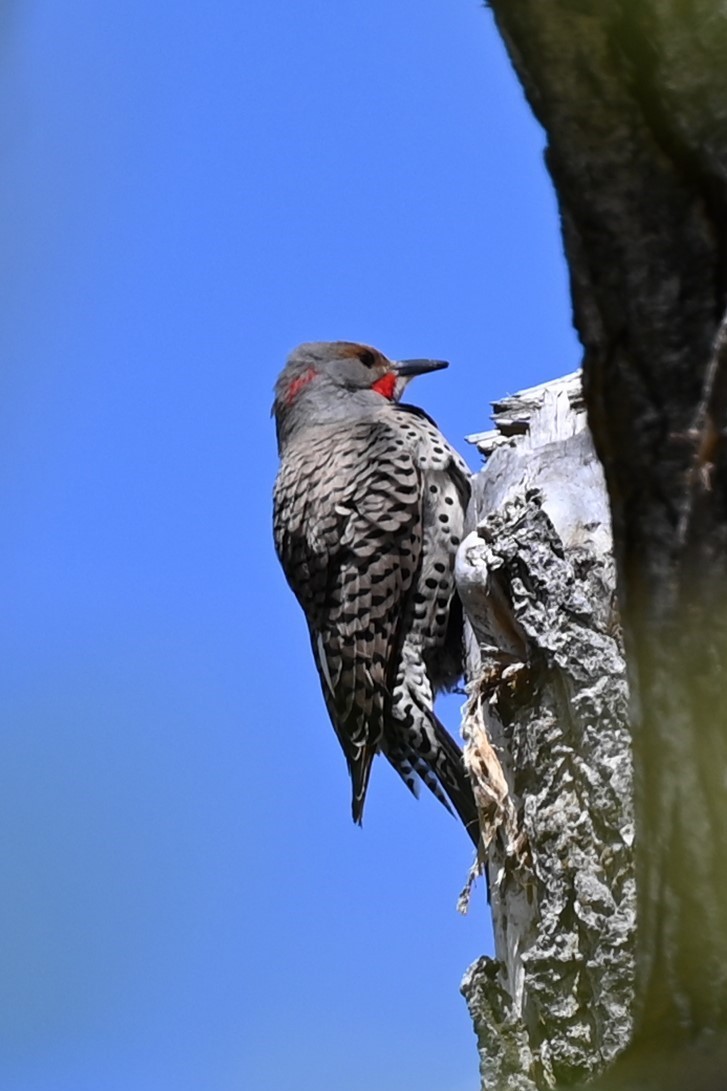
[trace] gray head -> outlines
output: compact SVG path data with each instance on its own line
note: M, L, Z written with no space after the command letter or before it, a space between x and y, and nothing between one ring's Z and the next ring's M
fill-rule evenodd
M447 367L446 361L424 359L392 361L370 346L345 341L304 343L292 352L276 383L273 409L280 449L301 427L370 415L382 406L382 401L398 401L410 379L419 374Z

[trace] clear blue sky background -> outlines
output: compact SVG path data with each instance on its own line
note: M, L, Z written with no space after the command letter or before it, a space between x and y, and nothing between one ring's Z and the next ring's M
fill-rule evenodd
M278 570L270 537L270 496L277 459L269 413L272 385L288 351L303 339L367 340L391 355L448 357L453 366L410 389L455 443L486 425L489 400L578 365L554 200L542 162L543 136L532 120L486 10L475 0L383 0L262 4L25 0L4 6L0 55L1 369L0 447L2 614L0 638L0 1090L33 1091L472 1091L478 1085L475 1040L457 985L466 966L492 943L481 887L467 919L454 910L472 855L464 833L430 797L415 802L383 761L375 765L364 830L351 825L346 769L325 715L301 615ZM457 731L459 701L447 699L442 716Z

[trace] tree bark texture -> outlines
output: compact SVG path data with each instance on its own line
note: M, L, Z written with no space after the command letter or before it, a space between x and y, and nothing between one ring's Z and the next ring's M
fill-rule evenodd
M591 433L604 470L612 514L619 604L629 671L635 778L636 867L638 908L635 1051L654 1056L682 1040L685 1051L708 1035L721 1042L727 1019L727 452L727 335L724 328L727 279L727 5L719 0L492 0L492 9L530 103L547 132L547 160L558 194L578 332L584 345L584 388ZM702 1086L694 1069L691 1086Z
M579 375L510 398L497 407L498 432L474 438L489 461L475 481L472 516L477 528L465 539L457 558L457 583L472 630L468 654L469 699L464 724L465 754L482 814L497 957L480 959L468 972L463 987L479 1038L483 1089L521 1091L571 1083L599 1072L630 1041L635 914L631 763L626 675L614 598L615 577L605 482L585 423Z

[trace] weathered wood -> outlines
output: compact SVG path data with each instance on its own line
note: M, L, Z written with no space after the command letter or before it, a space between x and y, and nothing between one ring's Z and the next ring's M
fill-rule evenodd
M482 958L468 972L463 985L479 1037L483 1088L548 1088L596 1073L629 1042L631 1025L632 949L635 910L632 865L631 769L625 670L614 598L615 578L605 483L585 422L579 374L505 400L496 406L497 432L472 437L481 450L494 453L475 481L472 515L478 527L465 539L457 558L457 586L472 628L468 657L470 693L464 725L465 753L481 809L487 854L497 959Z

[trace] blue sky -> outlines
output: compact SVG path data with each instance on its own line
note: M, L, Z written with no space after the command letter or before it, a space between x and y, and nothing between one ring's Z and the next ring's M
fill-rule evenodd
M465 919L454 908L470 862L468 839L431 797L415 803L383 760L374 769L363 831L350 824L348 775L324 710L301 615L276 565L270 532L270 495L277 462L269 411L274 378L294 344L307 339L364 339L394 357L443 356L453 365L410 389L454 443L486 425L489 400L578 366L555 203L542 161L542 143L485 9L475 0L415 0L258 5L25 0L6 9L0 69L1 399L0 451L2 612L0 635L0 1087L22 1091L463 1091L477 1087L476 1045L458 986L463 971L491 942L483 891ZM460 702L449 697L441 714L456 732Z

